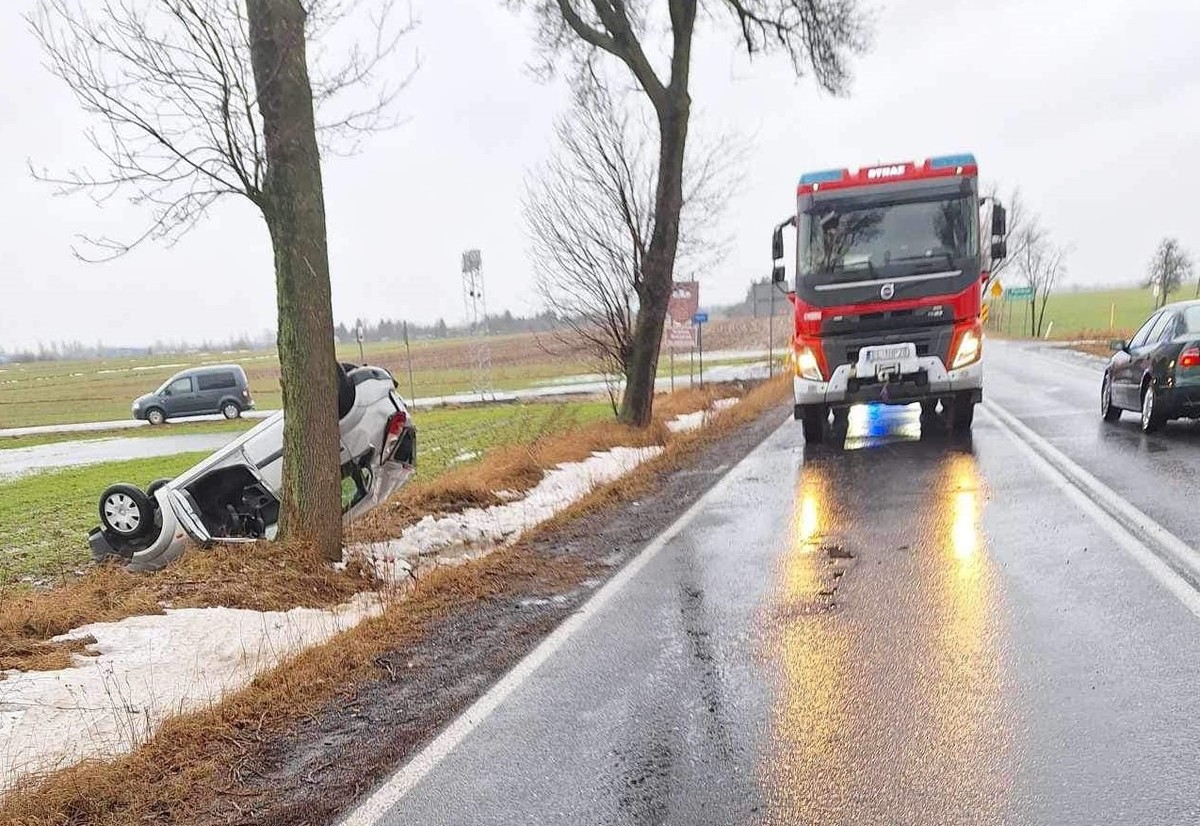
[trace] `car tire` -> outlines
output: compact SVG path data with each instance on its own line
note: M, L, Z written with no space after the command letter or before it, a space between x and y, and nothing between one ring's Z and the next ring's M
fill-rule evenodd
M154 407L147 410L145 416L146 420L153 426L162 425L166 420L165 413L161 408Z
M801 417L804 438L807 444L819 444L823 441L828 422L828 409L822 405L811 405L803 408Z
M1142 395L1141 430L1145 433L1152 433L1161 429L1166 420L1166 416L1158 399L1158 395L1152 380L1147 385Z
M239 418L242 412L240 406L235 402L230 401L225 403L222 407L221 411L225 419L232 420Z
M153 506L154 503L155 492L172 480L169 478L160 478L151 482L147 487L144 494Z
M101 523L104 529L125 539L131 539L142 535L153 525L154 515L152 506L146 494L134 485L119 483L108 487L102 494L99 501L99 512Z
M1121 417L1122 409L1113 404L1112 397L1112 382L1110 374L1106 373L1103 380L1101 395L1101 411L1104 421L1111 423L1117 422Z

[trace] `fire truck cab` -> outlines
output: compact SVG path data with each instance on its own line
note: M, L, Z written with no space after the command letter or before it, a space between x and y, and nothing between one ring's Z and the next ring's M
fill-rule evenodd
M774 282L785 282L783 228L796 227L795 287L789 294L794 306L794 335L790 357L794 374L795 419L802 421L807 442L821 441L832 417L835 429L846 422L850 406L862 403L921 404L923 417L935 416L939 404L952 431L970 430L975 405L982 400L983 370L982 294L993 262L1005 258L1006 215L1003 207L987 198L981 208L976 160L968 153L908 162L806 173L799 179L797 212L775 228L772 241Z

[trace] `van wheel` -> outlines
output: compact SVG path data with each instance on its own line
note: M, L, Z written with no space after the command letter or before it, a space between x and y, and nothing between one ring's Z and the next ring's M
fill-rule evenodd
M165 413L159 408L150 408L146 413L146 419L150 424L155 426L163 424L165 421Z
M102 493L99 504L99 514L103 528L124 538L132 538L142 535L153 523L153 511L148 496L134 485L120 483L111 486Z
M239 405L233 402L227 402L222 408L222 413L227 420L231 420L239 418L241 414L241 409Z

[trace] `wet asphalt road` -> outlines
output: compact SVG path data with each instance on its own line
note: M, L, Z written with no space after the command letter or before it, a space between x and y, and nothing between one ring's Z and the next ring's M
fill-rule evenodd
M240 433L211 433L168 435L153 437L125 437L54 443L24 448L0 449L0 483L14 478L31 472L106 462L174 455L181 453L214 450L225 445Z
M741 465L704 510L378 821L390 824L1178 824L1200 822L1200 619L1131 558L1115 538L1032 465L993 416L981 413L969 441L932 434L909 409L858 409L844 445L807 448L795 424L784 425ZM1197 534L1193 469L1200 465L1200 432L1181 424L1144 438L1133 423L1106 427L1098 416L1099 371L1081 361L991 345L986 394L1187 541Z

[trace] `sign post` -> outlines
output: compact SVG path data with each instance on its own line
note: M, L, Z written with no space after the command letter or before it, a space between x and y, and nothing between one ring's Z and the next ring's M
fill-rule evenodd
M708 312L697 312L693 315L692 320L696 327L697 333L696 337L699 365L699 386L703 390L704 382L703 351L702 338L703 325L708 319Z
M673 282L667 310L667 338L670 355L671 373L671 386L674 390L674 354L677 349L689 349L690 358L694 358L695 346L695 335L692 318L698 311L698 303L699 285L697 281L689 282ZM689 363L689 388L692 383L692 367Z
M364 339L364 329L362 321L358 320L356 328L356 340L357 340L360 352L360 362L365 363L365 358L363 345Z
M403 331L410 388L409 406L415 408L415 385L413 375L413 371L407 321L403 321Z

